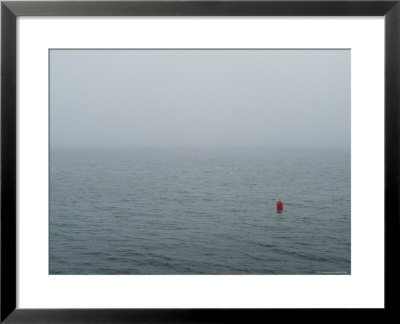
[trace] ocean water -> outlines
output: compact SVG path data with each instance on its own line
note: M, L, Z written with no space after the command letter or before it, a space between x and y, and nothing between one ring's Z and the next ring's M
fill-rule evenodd
M208 148L158 148L94 149L50 149L50 239L49 274L351 274L350 209L350 149ZM285 210L281 213L276 213L276 200L283 200Z

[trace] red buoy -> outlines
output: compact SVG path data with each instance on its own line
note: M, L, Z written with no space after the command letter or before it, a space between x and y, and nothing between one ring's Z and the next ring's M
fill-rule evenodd
M276 207L278 212L279 212L283 210L283 205L282 201L279 200L277 203L277 206Z

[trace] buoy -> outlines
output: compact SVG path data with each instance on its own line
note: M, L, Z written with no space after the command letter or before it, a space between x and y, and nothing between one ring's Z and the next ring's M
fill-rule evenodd
M278 212L281 212L283 209L283 204L281 200L280 199L277 203L277 206L276 207Z

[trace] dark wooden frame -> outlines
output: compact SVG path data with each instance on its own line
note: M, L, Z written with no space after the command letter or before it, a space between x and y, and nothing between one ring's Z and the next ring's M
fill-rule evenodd
M278 310L226 310L150 309L122 309L80 310L76 309L40 310L16 309L16 139L16 17L21 16L385 16L385 217L385 309L372 312L364 312L369 318L375 314L379 316L395 311L397 306L396 297L399 286L399 267L396 262L399 255L400 203L399 189L400 137L399 131L400 113L400 0L377 0L357 1L316 0L306 1L297 0L221 1L165 1L70 1L47 1L21 2L5 1L1 3L1 243L1 260L0 321L10 323L81 323L176 322L232 322L237 321L256 322L256 316L266 321L273 311L275 316ZM299 314L310 315L310 311L317 312L317 310L294 310Z

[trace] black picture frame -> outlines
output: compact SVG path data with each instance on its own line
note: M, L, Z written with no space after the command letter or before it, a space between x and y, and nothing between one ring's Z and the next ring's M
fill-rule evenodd
M298 1L293 0L225 1L163 1L2 1L1 6L1 284L0 321L8 323L126 323L137 322L156 323L236 322L255 322L267 320L273 311L275 316L278 310L264 309L196 309L29 309L16 309L17 292L16 269L16 162L17 137L16 120L16 19L20 16L385 16L385 24L385 177L385 308L372 313L367 311L366 316L380 316L396 311L399 282L397 259L399 254L400 210L399 188L400 138L400 0L343 1L327 0ZM309 317L309 312L318 310L292 310Z

